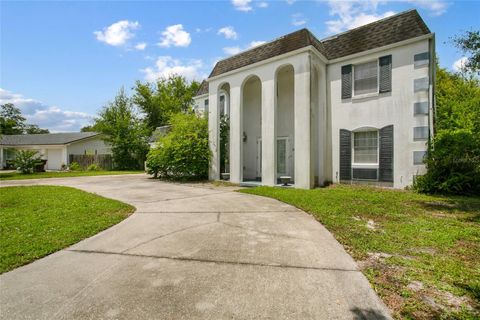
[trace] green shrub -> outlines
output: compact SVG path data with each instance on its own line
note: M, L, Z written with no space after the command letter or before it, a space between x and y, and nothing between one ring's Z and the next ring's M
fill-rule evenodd
M102 169L96 164L92 164L87 167L87 171L99 171Z
M156 148L152 148L148 154L146 163L147 169L147 173L164 178L176 180L187 180L204 179L208 177L208 170L210 157L210 153L208 141L208 124L206 118L200 118L193 114L184 114L180 113L172 116L171 120L172 130L165 136L160 138Z
M18 150L15 155L14 164L17 169L18 170L25 174L33 173L35 166L41 165L43 163L42 162L36 151L30 150Z
M428 193L469 194L480 194L480 138L470 131L463 129L457 130L444 130L436 134L425 161L428 170L426 174L417 178L414 183L414 188L418 191Z
M81 169L80 165L76 162L72 162L69 167L69 170L74 171L80 171Z

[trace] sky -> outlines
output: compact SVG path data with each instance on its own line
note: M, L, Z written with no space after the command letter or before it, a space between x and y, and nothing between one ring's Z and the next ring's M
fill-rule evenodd
M417 9L429 27L436 35L437 52L441 66L453 70L461 64L463 56L451 43L450 38L463 31L480 28L480 1L412 0L303 1L287 0L178 1L6 1L0 0L0 104L13 103L21 109L28 122L55 132L77 131L91 122L96 113L123 87L130 92L136 81L150 81L174 73L199 81L206 78L218 60L294 31L306 27L320 39L413 8Z

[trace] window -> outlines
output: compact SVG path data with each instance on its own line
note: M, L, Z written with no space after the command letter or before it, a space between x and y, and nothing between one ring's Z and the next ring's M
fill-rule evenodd
M205 113L208 113L209 111L209 100L207 99L204 100L204 104L205 108L204 109Z
M414 92L427 91L428 91L429 87L429 80L426 76L425 78L415 79L414 82Z
M354 157L354 164L378 164L378 131L361 131L359 132L354 132L354 141L353 145Z
M414 115L427 115L429 110L428 109L428 102L417 102L415 103L414 104Z
M219 100L219 107L220 113L221 115L225 115L226 114L225 111L225 95L220 95Z
M354 65L354 95L361 95L370 93L374 93L378 92L378 61L376 60L370 62Z
M429 52L422 52L424 53L415 54L414 57L414 67L417 68L425 66L429 64Z
M277 175L287 175L287 138L277 138Z
M413 154L413 161L414 165L420 165L424 164L423 161L426 155L426 151L414 151Z
M419 127L414 127L414 139L415 141L420 140L427 140L428 136L428 126L423 126Z

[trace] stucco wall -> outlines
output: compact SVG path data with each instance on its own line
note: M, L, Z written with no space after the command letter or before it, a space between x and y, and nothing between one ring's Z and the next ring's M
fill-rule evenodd
M73 143L67 146L67 151L68 155L73 154L78 155L82 155L86 153L89 154L95 154L95 150L97 154L111 154L111 149L102 139L98 137L93 138L84 140Z
M206 94L204 95L198 96L193 98L193 103L194 111L199 115L204 115L205 111L205 100L208 99L208 94Z
M401 188L411 184L414 175L420 174L425 171L425 165L413 165L413 151L421 151L426 150L426 141L413 141L413 128L417 126L428 126L429 118L425 115L414 115L414 102L428 101L429 92L414 92L414 79L429 77L429 66L414 68L414 55L420 53L429 51L429 40L423 40L414 43L341 62L330 64L328 68L329 97L330 101L332 133L331 143L332 149L332 174L334 181L338 181L339 167L339 129L352 130L363 127L381 128L388 125L394 124L394 187ZM356 98L341 100L341 66L348 64L355 64L370 61L389 54L392 54L392 92L380 94L367 98L356 99Z

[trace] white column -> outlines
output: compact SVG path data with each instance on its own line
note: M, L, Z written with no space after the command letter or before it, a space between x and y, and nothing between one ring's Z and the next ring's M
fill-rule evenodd
M313 187L313 182L311 168L311 136L310 101L310 64L309 57L305 56L304 62L296 66L295 65L294 104L294 108L295 144L295 187L298 188L308 189Z
M62 164L68 165L68 147L66 146L65 145L62 149Z
M276 184L276 138L275 95L275 80L273 79L266 80L262 82L262 184L265 185L272 186Z
M241 94L241 90L240 86L230 87L230 182L235 183L240 183L242 180L242 154L243 134L242 115Z
M220 177L220 165L219 142L219 123L218 100L217 89L213 90L210 86L209 103L208 125L209 129L209 144L211 153L211 157L209 173L209 180L218 180Z

